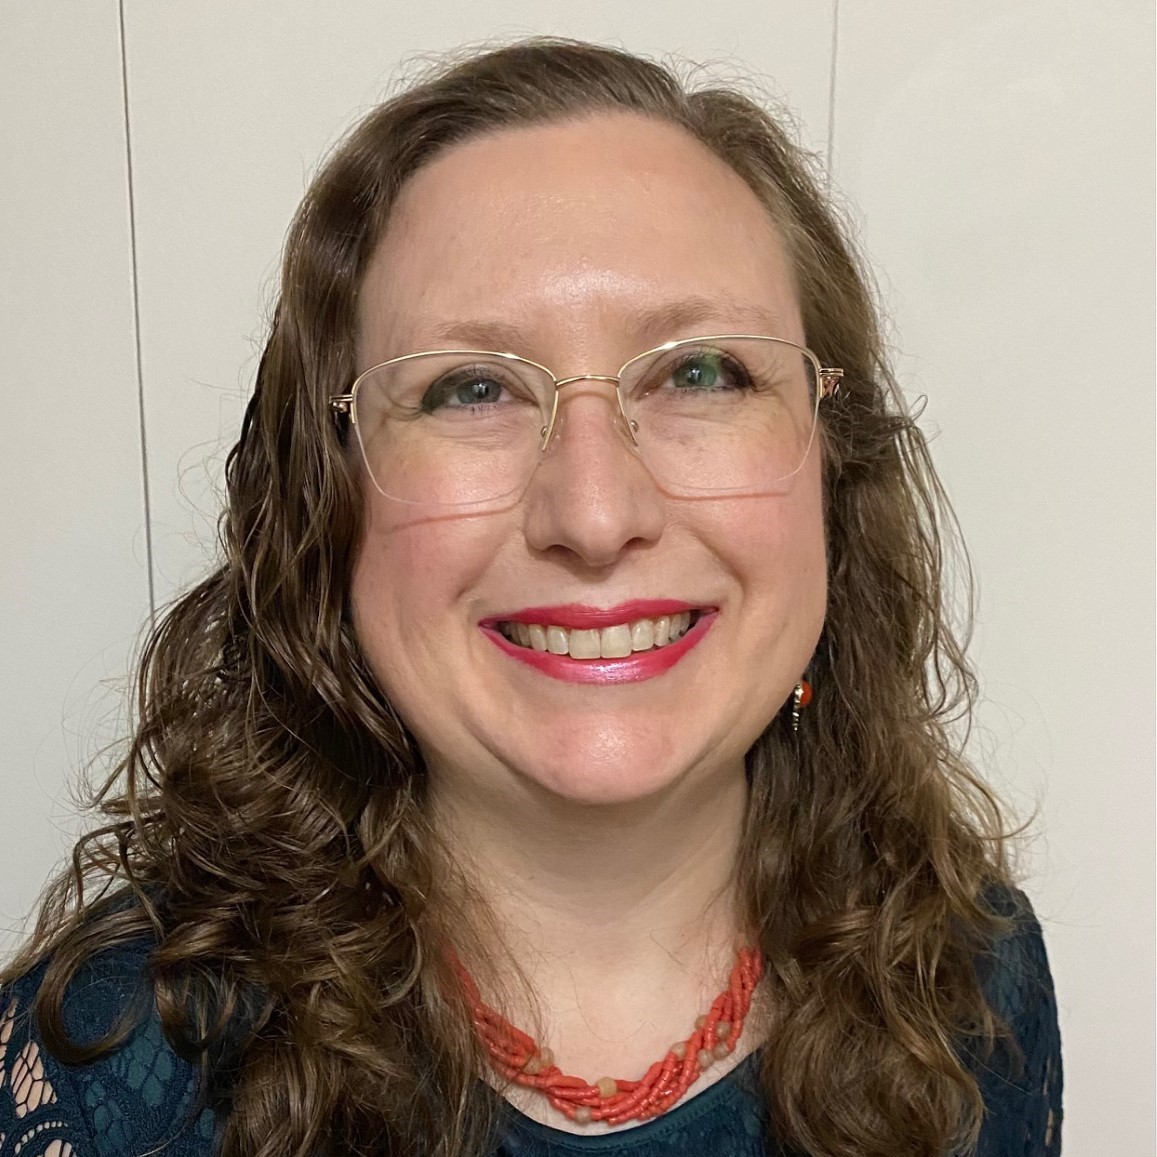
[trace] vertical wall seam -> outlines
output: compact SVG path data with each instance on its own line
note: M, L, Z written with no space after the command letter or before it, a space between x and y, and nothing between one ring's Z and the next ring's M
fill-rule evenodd
M832 0L832 31L830 51L829 94L826 159L826 182L829 192L831 187L833 166L836 107L837 68L839 33L839 0Z
M123 108L130 251L130 270L136 378L137 382L140 452L144 516L150 626L155 626L156 608L154 562L151 517L151 504L149 478L141 332L134 173L128 79L124 7L124 0L118 0L118 12Z

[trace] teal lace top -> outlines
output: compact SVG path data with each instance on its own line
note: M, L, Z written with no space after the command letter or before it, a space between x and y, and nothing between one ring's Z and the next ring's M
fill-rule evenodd
M0 1157L133 1157L160 1152L170 1157L212 1157L221 1120L197 1104L198 1072L170 1049L155 1013L145 1017L123 1046L87 1065L65 1065L47 1054L27 1013L44 972L43 965L0 992ZM1061 1151L1063 1077L1056 999L1041 929L1027 898L1018 890L995 905L1007 914L1017 914L1017 931L999 942L977 962L991 1006L1010 1022L1026 1059L1022 1072L1002 1044L985 1065L972 1060L987 1110L977 1157L1058 1157ZM756 1082L758 1050L717 1083L687 1098L659 1118L616 1133L593 1136L571 1134L531 1121L480 1080L480 1087L501 1102L503 1138L492 1157L577 1157L581 1154L630 1157L787 1157L775 1140ZM65 997L64 1018L73 1040L92 1040L105 1033L140 986L147 963L147 944L106 953L88 963L71 985Z

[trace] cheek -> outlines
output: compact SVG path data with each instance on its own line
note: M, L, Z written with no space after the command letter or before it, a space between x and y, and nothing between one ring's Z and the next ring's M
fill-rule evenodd
M827 554L823 507L822 481L818 461L807 476L807 484L798 494L799 501L791 504L769 547L782 562L789 576L793 603L801 617L801 629L812 636L812 648L818 637L826 609L827 587Z
M730 558L746 594L786 604L805 606L823 605L826 598L826 551L821 482L818 472L813 470L801 475L793 492L780 497L746 503L742 500L719 512L714 530L719 555Z
M498 529L479 519L397 517L383 500L367 502L367 527L351 580L352 611L358 638L377 677L388 695L409 698L418 683L428 682L440 666L444 670L448 649L464 638L469 618L469 592L496 556Z
M712 532L716 556L726 561L740 595L734 645L737 658L736 673L750 671L754 695L770 694L774 710L809 662L821 635L827 603L827 567L821 484L818 472L800 477L800 484L791 494L767 501L735 502L729 510L719 509Z

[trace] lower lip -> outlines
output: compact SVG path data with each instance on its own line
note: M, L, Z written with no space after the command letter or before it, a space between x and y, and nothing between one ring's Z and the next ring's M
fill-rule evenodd
M506 654L551 677L564 681L607 685L643 681L657 676L669 670L694 648L705 636L717 616L717 611L702 613L690 630L678 641L653 650L638 652L624 658L579 660L569 656L543 652L513 644L493 627L482 627L487 637Z

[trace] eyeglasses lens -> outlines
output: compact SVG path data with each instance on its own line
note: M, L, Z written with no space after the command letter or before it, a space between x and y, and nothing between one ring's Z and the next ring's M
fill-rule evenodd
M786 489L806 458L814 435L818 397L818 366L808 352L791 343L769 338L690 339L634 359L623 368L619 387L624 412L635 434L632 446L662 488L673 495L774 494ZM541 368L507 354L418 354L382 366L362 378L355 392L355 427L368 470L380 492L400 501L455 507L479 507L522 493L543 454L543 435L550 423L555 393L554 381ZM564 436L568 385L564 384L558 398L559 419L551 438Z

